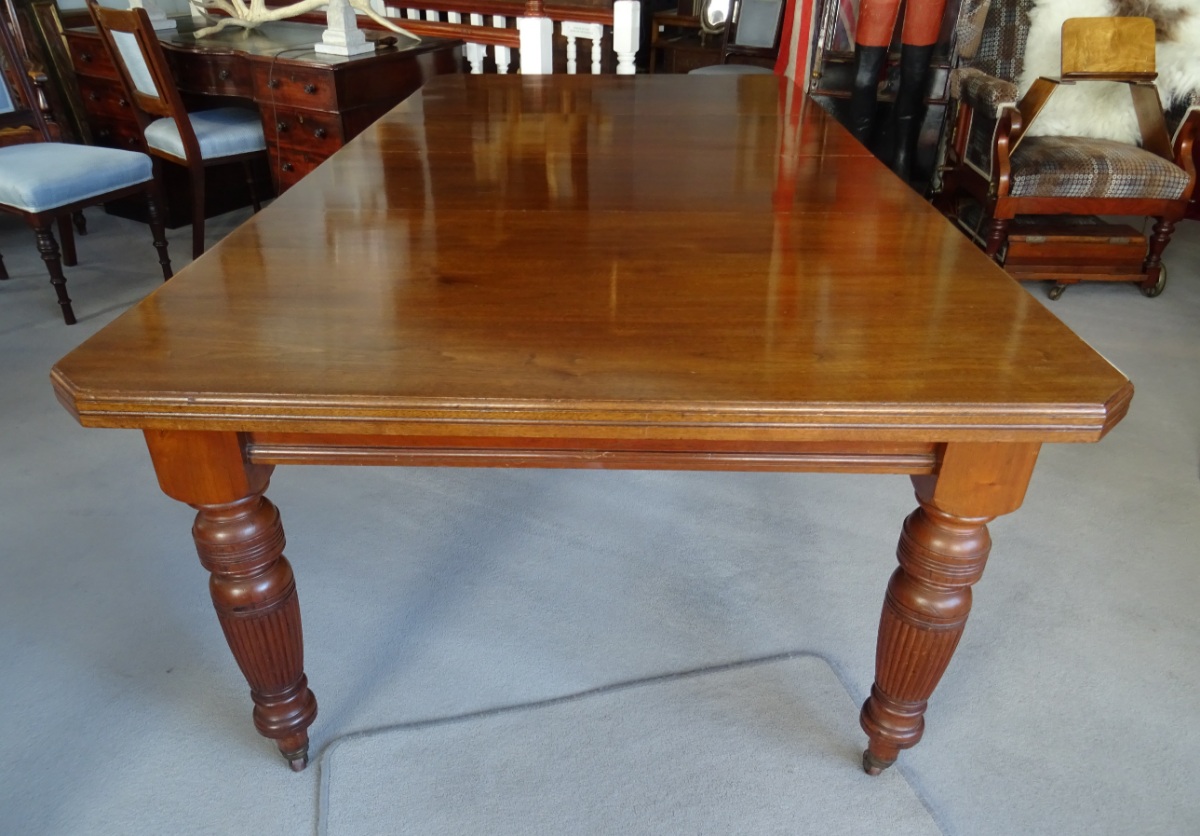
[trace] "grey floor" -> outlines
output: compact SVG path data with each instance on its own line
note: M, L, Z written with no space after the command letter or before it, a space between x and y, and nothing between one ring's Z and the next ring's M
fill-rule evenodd
M13 278L0 288L0 834L310 833L320 829L321 754L358 731L552 698L610 684L776 654L812 654L828 661L847 693L844 739L827 755L853 772L860 744L852 713L871 683L875 625L901 519L914 505L903 477L305 468L277 472L270 494L282 510L305 613L306 667L322 708L313 732L315 768L293 776L251 728L248 695L220 635L189 535L191 512L159 494L137 433L80 429L54 399L46 374L58 358L159 284L148 233L137 225L90 211L93 234L79 241L81 264L68 273L81 324L64 327L27 229L0 216L0 248ZM1074 287L1050 308L1133 379L1138 391L1127 419L1099 444L1046 447L1023 509L992 524L994 550L963 643L929 708L927 735L887 779L906 783L944 834L1200 834L1200 795L1191 779L1200 733L1200 223L1187 223L1167 253L1172 276L1163 296L1149 301L1128 285ZM397 806L382 832L435 833L435 822ZM870 807L876 784L864 778L843 791L845 807ZM613 743L585 727L572 731L571 746L600 753ZM679 832L760 832L752 817L743 826L681 827ZM189 229L170 233L176 266L184 266ZM676 775L668 747L649 772ZM244 217L234 214L211 226L214 239ZM612 832L596 821L559 832ZM802 804L807 787L798 781L790 802ZM795 825L794 832L823 833L823 827Z

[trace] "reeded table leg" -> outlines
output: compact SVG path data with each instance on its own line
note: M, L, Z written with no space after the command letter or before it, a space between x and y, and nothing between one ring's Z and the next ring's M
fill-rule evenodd
M898 548L899 565L888 586L880 623L876 663L876 682L862 712L861 722L871 741L864 755L864 769L876 775L896 760L900 749L913 746L922 737L927 701L945 670L963 632L971 602L970 586L981 577L990 546L985 518L959 518L941 512L925 502L905 521Z
M231 650L252 691L254 724L262 735L276 740L279 750L296 772L305 768L308 756L308 727L315 718L317 707L303 671L303 650L299 604L291 566L283 555L284 533L276 507L261 495L257 493L235 503L199 506L193 533L202 565L211 572L210 591L217 614Z
M250 686L254 706L253 718L258 732L274 741L295 772L304 769L308 761L308 728L316 717L317 704L303 671L303 646L299 605L291 566L283 555L284 533L277 508L263 496L272 468L245 463L240 436L234 433L146 431L147 440L163 492L198 509L193 534L201 562L211 574L210 591L216 612L233 655Z
M995 517L1016 509L1021 503L1039 446L1022 444L1001 445L965 443L947 446L937 477L913 477L919 506L905 521L897 550L899 566L889 582L880 623L876 659L876 680L860 714L860 723L870 740L862 762L867 773L877 776L897 759L900 750L914 746L923 736L926 705L958 646L971 606L971 586L981 577L991 544L985 524Z

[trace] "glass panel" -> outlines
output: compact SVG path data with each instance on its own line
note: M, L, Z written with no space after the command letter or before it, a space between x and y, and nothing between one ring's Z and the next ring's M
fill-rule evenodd
M729 10L731 0L704 0L700 13L702 28L709 33L718 33L723 29L728 20Z
M136 89L141 93L158 98L162 97L154 82L136 39L134 33L113 31L112 34L122 61Z
M854 48L858 11L860 0L829 0L836 4L836 11L832 23L832 29L827 48L833 52L853 52Z

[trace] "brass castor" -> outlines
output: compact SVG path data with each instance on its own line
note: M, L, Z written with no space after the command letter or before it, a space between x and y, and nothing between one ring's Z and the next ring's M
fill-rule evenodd
M1057 300L1061 297L1067 286L1063 284L1056 284L1048 290L1048 296L1052 301Z
M1167 280L1167 266L1164 264L1159 267L1159 276L1157 282L1152 286L1139 285L1140 292L1148 298L1153 298L1159 296L1165 287Z
M880 759L873 755L868 749L863 752L862 762L864 771L871 776L878 776L886 769L891 766L894 761L885 761Z
M308 764L308 756L306 752L298 756L287 759L289 766L292 771L298 773L304 771Z

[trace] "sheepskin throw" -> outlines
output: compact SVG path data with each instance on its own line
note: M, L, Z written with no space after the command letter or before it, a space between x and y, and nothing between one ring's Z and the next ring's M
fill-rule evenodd
M1200 90L1200 0L1035 0L1029 16L1030 27L1025 50L1023 71L1017 81L1020 95L1024 94L1039 76L1058 76L1061 71L1061 26L1066 19L1077 17L1137 16L1153 18L1156 26L1157 87L1165 108L1184 100L1191 92ZM1140 133L1130 94L1124 84L1090 81L1059 87L1030 129L1030 135L1079 136L1138 143Z

